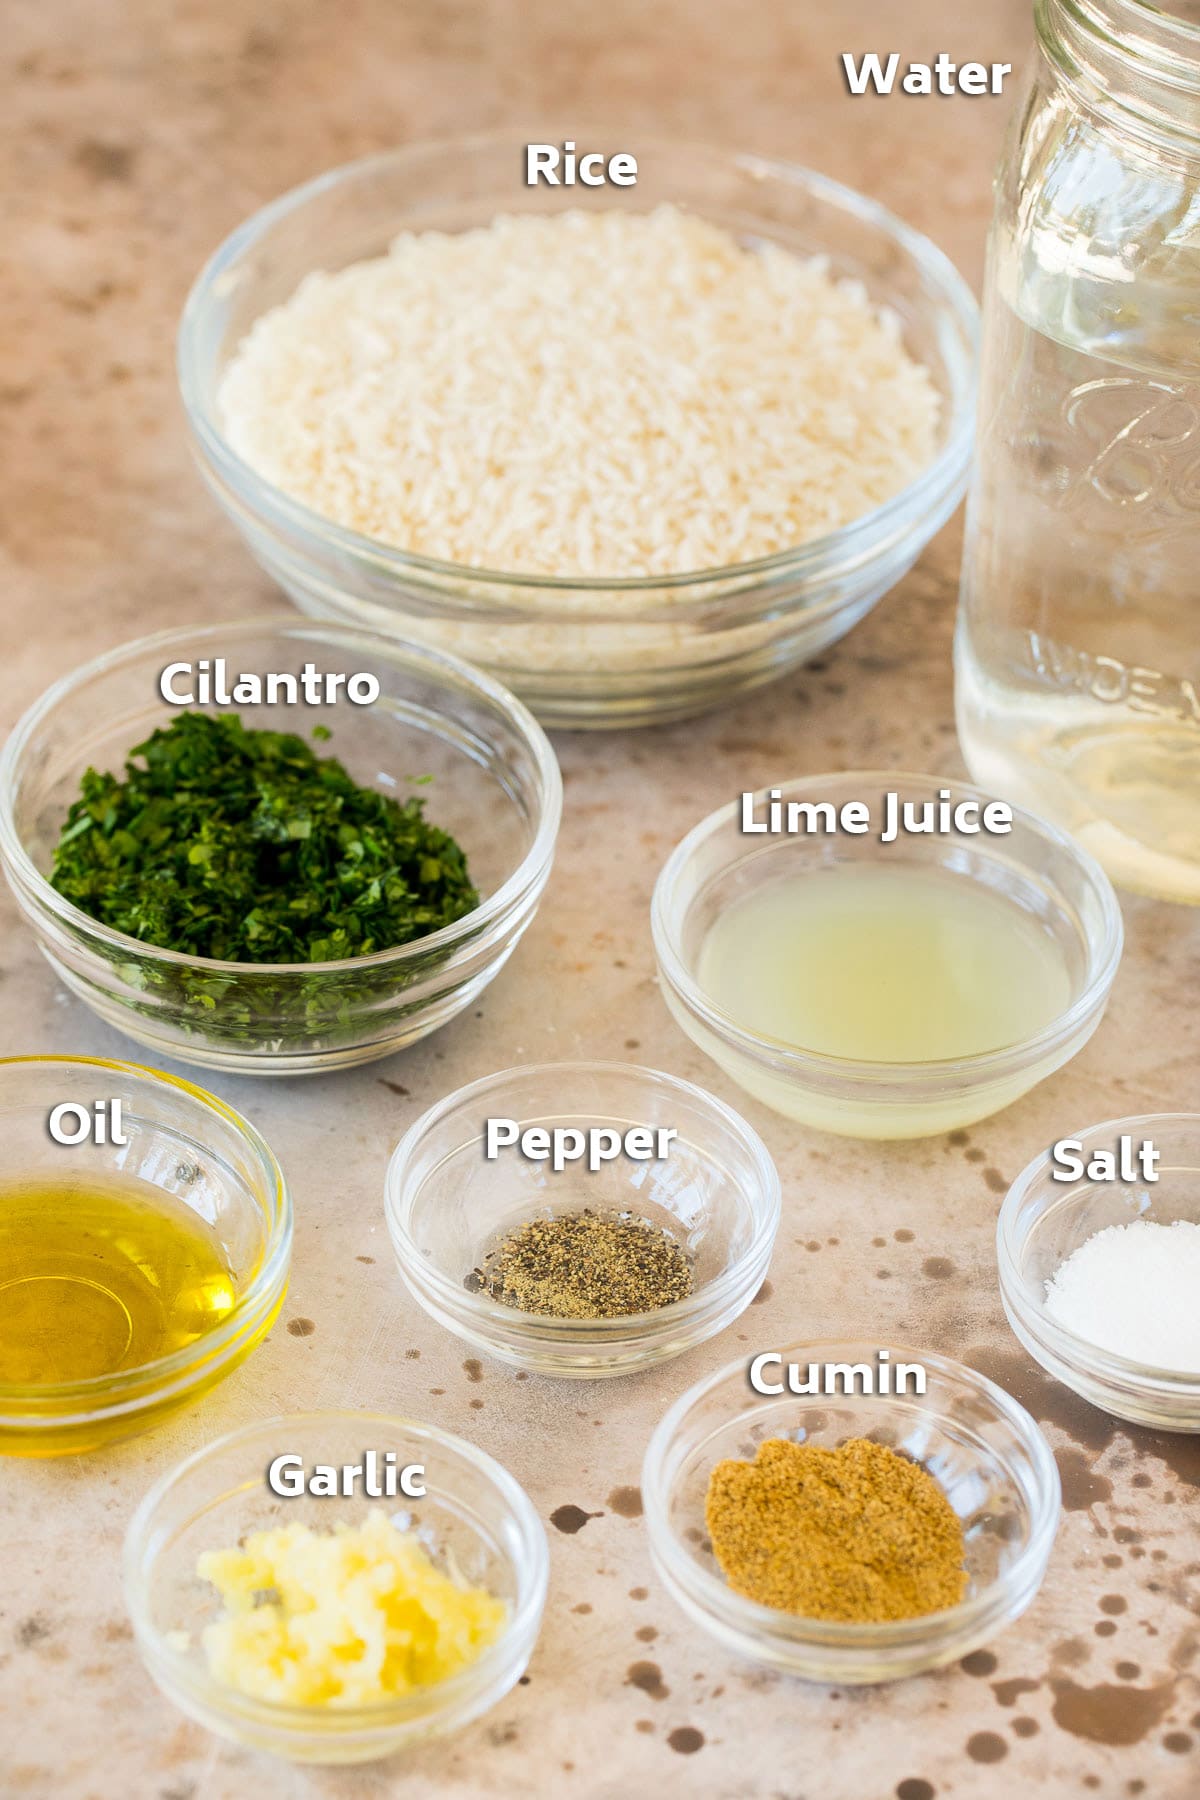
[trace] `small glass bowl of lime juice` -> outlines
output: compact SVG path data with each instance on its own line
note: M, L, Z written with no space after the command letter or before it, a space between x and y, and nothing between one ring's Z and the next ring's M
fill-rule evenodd
M964 784L919 774L852 772L803 778L769 791L786 819L789 802L804 802L818 829L748 832L742 800L711 814L683 839L660 874L651 911L655 948L667 1003L682 1028L731 1078L763 1103L812 1127L858 1138L914 1138L965 1126L1009 1105L1079 1052L1101 1020L1120 957L1124 933L1115 893L1099 865L1064 833L1013 807L1007 831L977 828L990 797ZM934 825L883 839L890 815ZM844 829L846 803L858 802L867 829ZM939 819L958 813L976 827L937 829ZM765 793L748 810L758 822L769 818Z

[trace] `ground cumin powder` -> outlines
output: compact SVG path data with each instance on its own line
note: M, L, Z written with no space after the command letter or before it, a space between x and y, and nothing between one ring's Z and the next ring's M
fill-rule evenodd
M799 1615L830 1620L880 1622L912 1618L957 1604L966 1590L963 1529L943 1490L923 1467L885 1446L855 1438L833 1449L772 1438L760 1444L754 1461L724 1460L713 1468L707 1489L706 1522L714 1553L731 1589L758 1603Z

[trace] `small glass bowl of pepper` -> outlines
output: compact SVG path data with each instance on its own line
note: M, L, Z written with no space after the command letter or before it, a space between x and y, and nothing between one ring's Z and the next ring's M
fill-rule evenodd
M765 1277L779 1223L781 1200L778 1175L761 1139L731 1108L686 1081L644 1068L599 1062L534 1065L494 1074L456 1092L418 1118L397 1147L387 1172L385 1212L402 1279L424 1310L466 1342L508 1363L547 1375L586 1378L621 1375L675 1357L724 1329L750 1303ZM593 1156L588 1133L607 1133Z
M945 1665L984 1643L1031 1605L1043 1578L1059 1520L1060 1484L1053 1456L1037 1425L1011 1397L975 1371L941 1356L885 1345L830 1340L779 1347L780 1363L770 1365L770 1386L785 1385L781 1395L756 1393L749 1384L749 1354L696 1384L671 1407L651 1437L643 1464L642 1493L652 1558L667 1589L685 1612L730 1651L811 1680L849 1685L880 1683ZM929 1587L935 1609L905 1618L892 1605L843 1609L843 1616L813 1617L756 1601L730 1584L762 1588L746 1572L770 1570L777 1595L786 1558L795 1558L801 1513L785 1490L792 1471L771 1470L771 1452L741 1520L728 1518L730 1460L750 1461L772 1440L789 1450L846 1450L855 1440L883 1446L931 1477L961 1526L965 1591L955 1604L943 1605L941 1589ZM906 1511L901 1485L875 1475L869 1467L834 1474L839 1499L858 1491L868 1532L875 1534L866 1568L908 1559L909 1573L924 1579L944 1561L944 1517L935 1517L936 1541L930 1540L929 1508ZM839 1365L877 1370L887 1361L889 1393L876 1373L874 1393L845 1392L845 1376L827 1393L826 1370ZM813 1560L848 1555L818 1509L809 1511L822 1540L813 1544ZM925 1393L897 1392L894 1371L902 1361L924 1369ZM712 1543L723 1529L738 1551L739 1566L728 1579ZM840 1584L832 1564L833 1588L843 1596L855 1593L857 1564L847 1561ZM727 1485L719 1518L712 1513L713 1471L720 1466ZM818 1392L788 1392L789 1365L796 1365L802 1387L816 1369ZM890 1593L906 1591L898 1578Z

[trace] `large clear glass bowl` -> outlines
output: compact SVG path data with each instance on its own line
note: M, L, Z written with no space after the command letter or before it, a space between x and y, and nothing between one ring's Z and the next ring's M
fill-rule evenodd
M201 472L256 558L304 612L402 634L462 655L512 686L546 724L570 727L621 726L690 715L781 675L841 637L898 581L956 506L965 487L973 423L977 308L967 287L938 248L869 199L812 171L760 157L663 141L634 142L620 139L638 158L636 188L526 188L517 179L525 148L515 138L484 136L409 146L333 170L265 207L236 230L203 269L185 306L177 343L180 385ZM903 492L840 530L758 561L664 578L539 578L443 563L371 540L321 517L259 476L226 442L217 401L223 370L256 318L288 298L307 274L379 255L402 229L458 231L488 223L500 212L555 212L565 207L647 210L670 201L726 228L747 245L770 242L804 256L825 255L834 274L861 280L873 300L898 315L908 351L928 367L943 403L936 457Z

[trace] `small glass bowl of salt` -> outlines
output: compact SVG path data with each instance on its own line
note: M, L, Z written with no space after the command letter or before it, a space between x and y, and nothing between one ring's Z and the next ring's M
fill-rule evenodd
M1062 1178L1067 1162L1048 1153L1036 1158L1015 1181L1002 1207L997 1225L997 1250L1001 1296L1013 1331L1041 1366L1089 1402L1120 1418L1171 1431L1200 1432L1200 1114L1159 1114L1104 1122L1074 1136L1070 1166L1081 1164L1083 1173ZM1148 1167L1139 1160L1140 1146L1149 1143L1158 1155Z

